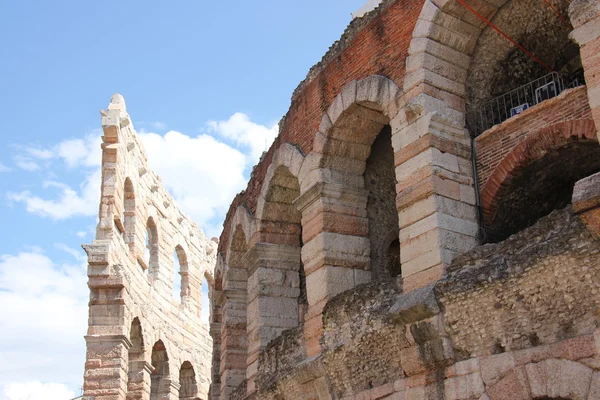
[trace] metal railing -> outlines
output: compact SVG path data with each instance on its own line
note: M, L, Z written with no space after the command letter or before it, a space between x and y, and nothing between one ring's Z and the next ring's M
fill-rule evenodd
M480 134L494 126L501 123L510 118L521 113L527 109L546 100L557 96L566 89L573 88L584 84L583 75L577 75L569 82L565 84L566 78L562 76L557 72L553 72L507 93L497 97L482 104L478 110L479 118L476 135Z

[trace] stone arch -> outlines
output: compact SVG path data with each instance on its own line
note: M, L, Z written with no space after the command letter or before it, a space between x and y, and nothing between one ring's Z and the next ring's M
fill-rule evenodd
M404 92L409 94L409 102L418 97L416 103L425 108L425 112L434 111L457 126L467 126L474 135L476 131L476 109L484 102L548 73L546 69L504 38L455 0L426 0L413 33L406 65L407 73L404 84ZM572 62L578 55L578 47L569 40L570 27L564 24L551 8L534 0L517 1L513 0L504 0L496 2L466 2L478 13L492 22L539 58L551 68L560 71L571 68L581 68L581 61ZM553 4L563 16L567 17L568 0L559 0Z
M570 202L573 186L576 181L600 170L600 148L597 139L593 120L572 120L554 124L531 134L521 142L499 163L482 189L481 195L483 212L490 241L500 240L517 231L528 226L554 209L563 207Z
M145 386L144 377L146 368L145 347L142 326L139 318L135 317L132 321L130 330L129 339L131 343L131 347L128 351L128 367L127 400L142 399L147 389Z
M180 386L179 393L179 399L190 400L198 400L198 390L195 371L190 361L186 361L182 363L179 372L179 382Z
M360 244L355 244L362 254L360 266L368 270L371 266L370 259L374 261L376 277L381 277L379 265L382 257L374 257L382 246L380 242L391 233L399 237L398 216L395 203L396 191L396 178L394 156L397 145L392 138L393 125L392 121L398 113L402 93L394 81L378 74L347 84L323 116L313 147L316 158L309 163L315 167L306 181L318 182L340 192L334 196L353 197L352 202L342 205L347 210L332 215L331 220L324 221L320 229L310 229L310 222L306 223L307 228L303 236L304 243L311 241L315 236L324 231L363 238ZM380 209L385 209L384 215L377 213ZM307 192L309 188L303 187L303 193Z
M151 376L151 387L150 392L151 396L151 400L157 400L165 398L171 393L171 384L168 351L163 341L159 339L152 347L151 362L153 369Z
M246 258L248 271L248 332L247 385L248 391L252 392L260 352L274 339L285 330L297 328L303 323L305 314L308 307L305 273L301 258L302 238L302 216L294 203L300 194L300 185L298 176L304 157L297 148L289 144L284 144L275 153L262 184L261 192L257 205L255 238Z
M173 295L175 298L179 297L181 301L190 295L190 283L188 259L186 251L182 245L179 244L174 247L173 268Z
M217 266L223 272L223 292L228 294L222 297L219 293L214 294L219 297L221 301L213 303L213 313L221 317L220 336L220 341L213 340L213 372L215 364L220 366L221 375L228 377L220 381L220 388L221 398L228 398L235 388L245 381L246 362L248 342L247 329L247 316L248 300L247 296L248 274L244 258L247 252L249 244L248 234L250 234L249 215L244 211L235 215L232 223L238 222L230 232L226 256L226 261ZM214 358L219 356L218 364Z
M154 279L158 279L160 259L159 236L159 229L154 217L150 216L147 220L146 225L146 239L144 257L145 266Z
M562 359L551 358L542 361L515 368L509 371L497 382L486 389L490 400L511 400L520 399L543 400L589 400L598 398L600 388L592 383L593 370L587 366L578 362Z
M128 176L124 181L123 200L123 215L117 224L118 227L124 235L125 242L129 246L131 254L134 254L136 237L135 223L136 217L136 199L134 187L131 180Z

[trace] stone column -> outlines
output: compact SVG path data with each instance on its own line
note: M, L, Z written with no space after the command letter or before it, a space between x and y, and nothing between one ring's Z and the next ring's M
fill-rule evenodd
M246 330L247 318L247 293L245 289L246 284L245 279L235 280L234 279L225 281L229 288L225 287L224 294L226 298L223 308L221 332L221 358L220 365L221 387L221 399L228 399L232 391L245 380L246 374L247 350L247 334ZM246 270L238 269L234 269L237 273L245 275ZM236 287L236 285L243 285L244 287Z
M366 189L337 184L317 182L294 202L302 214L303 237L302 260L304 266L309 307L305 319L304 328L308 357L321 353L319 339L322 334L322 312L328 299L360 284L369 282L371 278L370 267L370 246L368 236L368 222L366 208L368 194Z
M111 335L97 336L89 335L85 337L87 346L85 372L84 377L84 399L97 400L125 400L126 398L128 375L128 351L131 345L128 339L122 335Z
M88 255L88 285L90 289L88 334L85 338L87 345L86 362L84 378L84 396L96 400L125 400L127 391L129 350L132 345L127 336L125 317L125 308L123 296L124 280L121 269L112 258L115 252L110 240L97 240L92 244L84 247Z
M597 132L600 139L600 0L574 0L569 7L569 11L570 19L574 29L571 33L571 38L579 44L580 48L580 53L582 61L588 94L589 102Z
M415 102L406 106L405 113L401 113L391 122L394 148L398 150L395 155L397 186L397 207L399 215L402 275L403 279L403 290L407 292L439 280L454 257L469 250L475 245L478 228L471 156L471 145L468 132L462 126L442 117L436 112L427 112L423 106Z
M282 331L298 327L299 322L298 313L298 300L300 293L299 270L302 266L301 261L300 247L265 243L257 243L246 254L244 262L248 269L249 278L248 283L248 353L246 379L249 395L255 392L254 378L258 371L258 362L259 352L273 339L280 335Z
M156 379L160 380L158 386L157 393L152 396L151 400L179 400L179 395L180 385L169 377L164 377L159 375L157 376L152 376L151 380L152 379Z
M139 361L129 361L129 371L128 376L129 380L128 385L127 400L150 400L151 374L154 369L151 364L143 360Z

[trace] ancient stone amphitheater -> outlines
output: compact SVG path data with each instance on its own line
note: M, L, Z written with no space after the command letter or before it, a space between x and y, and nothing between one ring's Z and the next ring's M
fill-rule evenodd
M247 189L233 198L220 239L209 240L179 209L149 166L121 96L115 95L103 115L103 182L96 241L85 247L89 257L90 309L84 391L85 400L181 399L508 400L600 400L600 152L600 0L382 0L372 11L357 17L293 93L290 109L280 123L279 135L253 171ZM210 286L210 305L201 304L201 283ZM210 327L200 320L201 307L210 307ZM181 303L172 299L173 286L181 290Z

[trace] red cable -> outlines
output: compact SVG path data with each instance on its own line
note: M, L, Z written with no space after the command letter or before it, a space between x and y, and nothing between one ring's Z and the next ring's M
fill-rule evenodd
M558 10L547 0L543 0L553 11L568 27L572 27L571 26L570 22L566 20Z
M477 17L504 37L514 45L523 51L534 60L551 72L555 71L535 56L535 55L518 43L513 39L501 30L490 21L480 14L475 10L468 5L464 0L456 0L461 4Z

